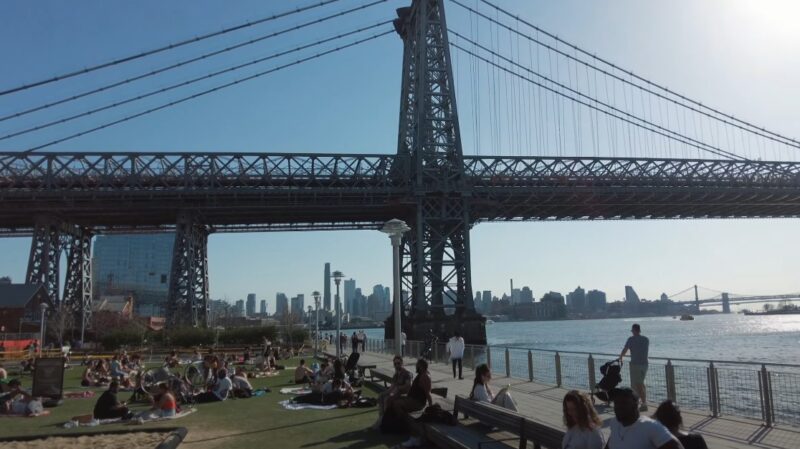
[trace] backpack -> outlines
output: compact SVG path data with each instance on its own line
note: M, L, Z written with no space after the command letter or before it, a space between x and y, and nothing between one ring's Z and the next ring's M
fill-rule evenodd
M445 410L438 404L434 404L427 407L419 418L417 418L417 422L424 423L431 423L444 424L453 426L457 424L457 418L452 413Z

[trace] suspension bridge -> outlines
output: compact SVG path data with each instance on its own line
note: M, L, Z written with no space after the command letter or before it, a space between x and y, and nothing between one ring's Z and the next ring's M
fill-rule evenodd
M387 219L401 218L412 226L401 246L402 289L409 292L402 323L409 339L419 339L431 327L447 333L459 328L469 343L485 344L484 318L474 310L470 267L470 228L486 221L659 219L793 217L800 215L800 164L790 157L800 146L799 141L706 105L620 67L529 22L487 0L468 5L458 0L415 0L371 25L348 29L299 46L166 85L158 82L161 74L301 29L310 29L337 17L356 15L386 3L380 0L312 17L320 6L334 7L338 0L328 0L55 76L0 89L0 99L150 57L285 17L304 17L303 22L73 94L1 115L0 124L145 80L155 85L132 96L2 133L0 142L16 139L147 99L152 100L134 113L67 132L34 145L0 154L0 232L7 236L33 236L25 282L44 284L57 306L70 307L87 323L91 313L91 238L99 233L176 232L167 315L169 325L206 326L209 302L207 244L210 233L291 230L378 229ZM389 37L403 41L402 78L397 148L375 154L46 152L64 142L322 58ZM471 124L475 155L464 155L460 125L465 120ZM445 3L467 19L464 23L446 22ZM59 282L61 253L68 254L63 296ZM194 87L188 95L166 99L164 93ZM457 109L457 81L464 101ZM387 335L392 335L392 317L387 320Z

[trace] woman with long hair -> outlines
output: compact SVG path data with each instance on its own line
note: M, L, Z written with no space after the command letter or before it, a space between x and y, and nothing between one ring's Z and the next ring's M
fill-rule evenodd
M492 377L491 371L487 364L480 364L475 371L475 377L472 389L469 398L476 401L487 402L509 409L513 411L517 411L517 407L513 399L508 391L508 387L502 388L496 395L493 393L489 384Z
M605 444L605 436L601 431L602 421L599 417L587 395L576 390L571 390L564 397L562 402L564 423L568 429L562 441L562 449L602 449Z
M695 433L688 433L683 430L683 422L679 406L671 400L666 400L659 405L653 417L662 424L678 439L685 449L707 449L707 445L702 435Z

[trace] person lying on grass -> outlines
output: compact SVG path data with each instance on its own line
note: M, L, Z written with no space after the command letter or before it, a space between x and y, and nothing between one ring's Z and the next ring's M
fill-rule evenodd
M233 396L239 398L248 398L252 397L253 393L253 388L247 379L247 374L243 367L238 367L235 372L235 375L231 378L232 386L233 386L232 391Z

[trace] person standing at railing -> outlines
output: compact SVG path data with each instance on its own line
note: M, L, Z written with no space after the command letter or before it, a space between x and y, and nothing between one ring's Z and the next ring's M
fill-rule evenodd
M629 350L631 354L631 360L629 365L631 386L637 393L641 400L641 405L638 411L647 411L645 379L648 367L649 339L641 334L641 329L639 324L633 324L631 330L633 335L629 337L619 357L621 363L624 357Z
M449 339L446 347L450 357L453 373L453 377L456 378L456 365L458 368L458 379L463 381L462 368L462 363L465 347L465 343L459 332L455 331L454 336Z

